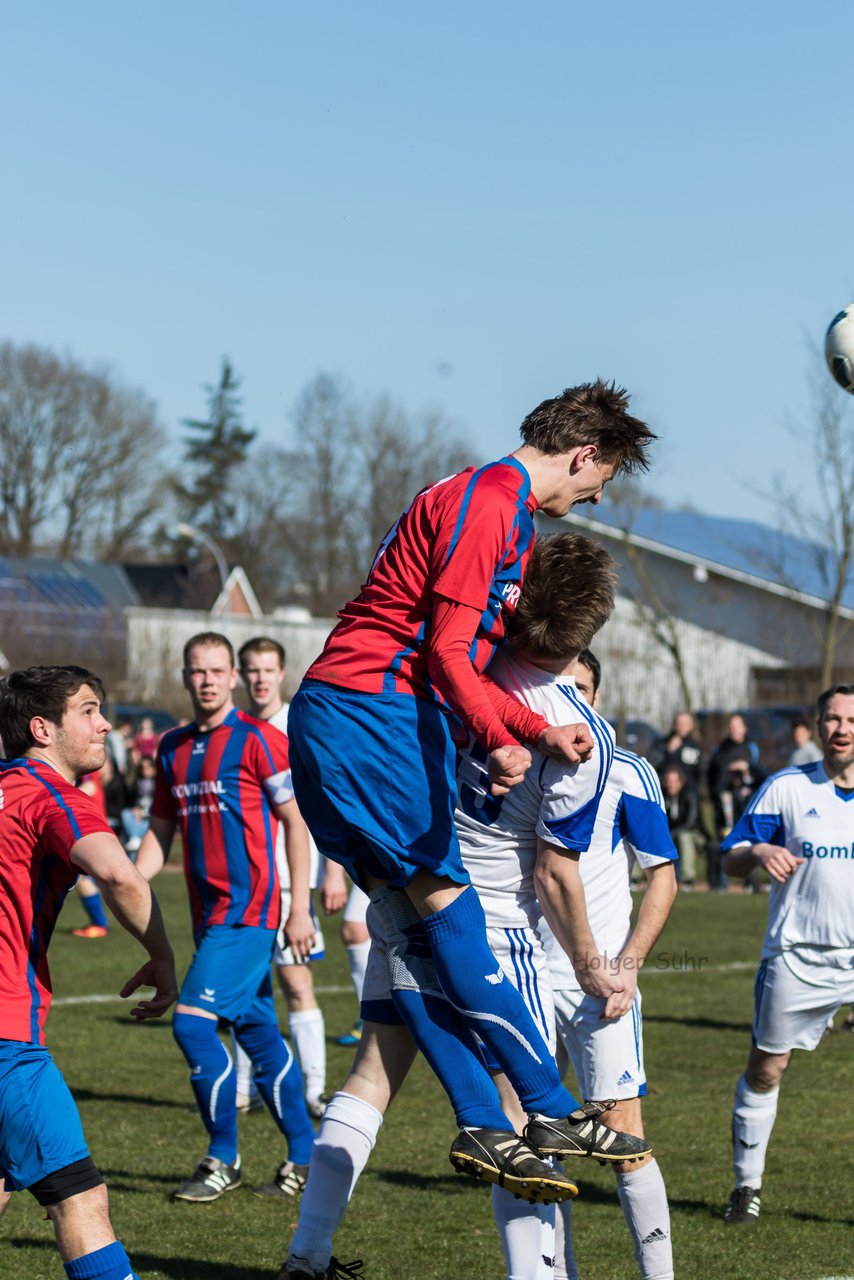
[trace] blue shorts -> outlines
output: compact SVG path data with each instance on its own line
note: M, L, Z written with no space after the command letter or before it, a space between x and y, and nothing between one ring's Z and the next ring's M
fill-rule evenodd
M89 1155L76 1105L62 1075L47 1049L40 1045L0 1039L0 1175L5 1177L7 1190L23 1190L46 1177Z
M432 702L406 694L367 694L316 681L304 681L290 706L288 726L293 784L299 807L322 853L344 866L351 878L365 888L364 873L402 888L422 869L465 885L471 881L463 865L453 819L456 796L456 755L444 714Z
M270 968L277 931L253 926L220 924L210 926L197 938L197 949L182 985L178 1003L200 1009L232 1022L250 1016L253 1021L276 1021Z

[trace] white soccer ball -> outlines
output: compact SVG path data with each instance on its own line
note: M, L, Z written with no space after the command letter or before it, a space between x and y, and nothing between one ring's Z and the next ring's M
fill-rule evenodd
M836 315L829 325L825 339L825 355L828 367L834 379L845 391L854 394L854 302Z

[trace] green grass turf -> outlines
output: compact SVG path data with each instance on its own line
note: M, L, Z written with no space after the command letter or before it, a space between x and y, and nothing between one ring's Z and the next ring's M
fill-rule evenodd
M732 1093L749 1045L753 974L765 920L765 897L681 895L642 981L650 1094L645 1104L646 1123L669 1189L677 1276L682 1280L805 1280L854 1274L854 1113L854 1036L835 1035L812 1054L796 1054L783 1090L768 1162L761 1220L754 1228L724 1227L719 1214L731 1188L729 1121ZM50 1016L47 1039L78 1101L93 1155L108 1181L115 1226L145 1280L273 1280L296 1220L296 1206L256 1199L243 1188L206 1207L172 1204L167 1197L206 1150L202 1128L191 1102L185 1067L166 1023L133 1026L120 1003L66 1004L67 997L114 992L137 966L138 949L117 927L105 941L74 940L69 931L82 921L82 909L71 899L50 950L57 1002ZM434 1079L420 1061L388 1118L335 1245L339 1258L364 1258L367 1280L499 1280L505 1275L486 1190L455 1176L446 1157L454 1131L451 1113ZM610 1171L582 1160L569 1163L582 1188L574 1209L576 1251L583 1280L621 1280L638 1276ZM0 1276L5 1280L62 1280L49 1224L28 1194L15 1195L0 1225ZM330 1038L350 1026L355 1005L334 921L326 926L329 959L314 970ZM241 1149L247 1182L267 1180L282 1157L282 1143L265 1113L241 1119ZM191 949L182 877L163 875L157 885L183 971ZM329 1091L345 1077L352 1052L329 1045ZM742 961L744 969L716 969Z

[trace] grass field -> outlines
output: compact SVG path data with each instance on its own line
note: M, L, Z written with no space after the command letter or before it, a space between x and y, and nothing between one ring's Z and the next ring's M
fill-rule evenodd
M733 1089L748 1050L754 970L765 920L765 897L682 895L642 979L650 1095L645 1105L646 1123L668 1186L678 1280L803 1280L854 1275L854 1036L833 1035L813 1054L797 1054L784 1085L768 1162L761 1220L752 1229L724 1227L719 1214L731 1188L729 1117ZM119 1001L73 1003L74 999L113 993L138 964L136 947L117 928L104 942L84 942L69 936L83 913L73 898L67 905L51 950L56 999L48 1025L48 1041L78 1101L92 1153L109 1183L115 1225L144 1280L273 1280L295 1222L295 1207L264 1201L242 1189L207 1207L172 1204L168 1194L191 1170L206 1148L181 1059L167 1023L133 1026ZM387 1119L336 1243L338 1257L365 1259L367 1280L499 1280L505 1272L485 1190L454 1175L446 1156L454 1131L450 1110L435 1080L420 1062ZM638 1276L609 1170L577 1160L570 1165L582 1188L574 1210L576 1251L582 1280L621 1280ZM48 1222L30 1196L15 1195L0 1225L1 1280L60 1280L63 1274ZM315 971L330 1038L350 1025L354 1000L334 922L326 927L329 958ZM247 1182L267 1180L282 1157L281 1141L266 1113L241 1119L241 1150ZM183 971L191 949L182 877L161 875L157 886ZM329 1092L343 1081L352 1053L329 1044Z

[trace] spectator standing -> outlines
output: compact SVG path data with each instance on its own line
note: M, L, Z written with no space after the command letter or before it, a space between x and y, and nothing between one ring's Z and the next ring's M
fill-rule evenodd
M684 787L693 793L698 803L703 773L701 744L697 737L694 717L690 712L682 710L676 713L669 733L658 742L654 749L654 762L658 772L663 781L665 771L672 766L678 767L682 774Z
M813 740L810 725L802 719L795 722L792 728L792 748L788 763L792 767L812 763L823 758L820 747Z
M679 764L672 764L664 768L661 775L664 805L671 837L679 853L679 860L676 867L680 888L686 891L692 891L696 879L697 845L699 818L699 809L697 793L689 784Z
M764 776L759 767L759 746L749 735L746 722L740 713L734 713L729 716L727 734L712 751L707 774L709 792L714 814L714 838L708 845L709 887L715 891L726 892L727 883L722 871L720 845L738 820Z

